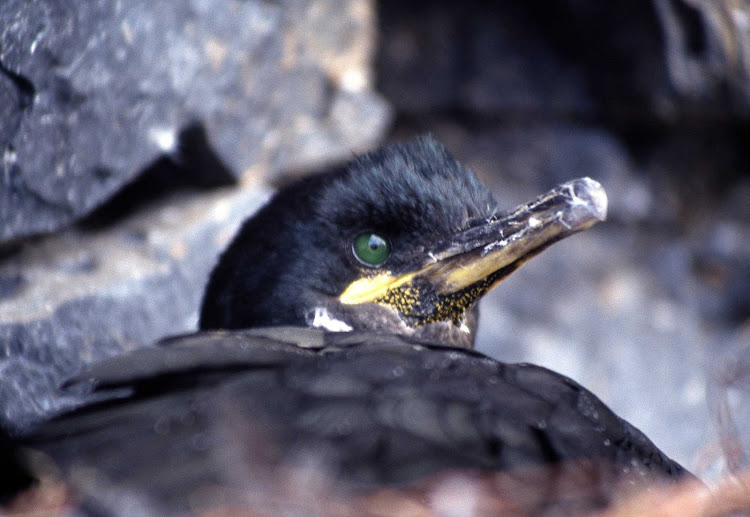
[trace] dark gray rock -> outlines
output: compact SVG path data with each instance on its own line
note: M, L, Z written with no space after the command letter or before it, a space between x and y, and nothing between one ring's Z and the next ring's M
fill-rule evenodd
M720 360L715 364L710 386L709 404L715 425L716 438L724 454L725 468L734 474L750 468L750 414L747 410L750 405L750 326L733 333L719 336L723 353Z
M596 89L601 85L596 81L626 79L626 83L618 82L620 98L623 89L641 78L629 76L634 70L622 67L622 56L643 68L660 59L658 47L654 49L655 29L644 31L629 21L645 16L655 18L647 0L624 2L610 2L600 5L562 0L543 3L497 2L491 5L477 0L463 2L425 1L411 2L408 7L394 0L382 0L380 4L380 22L383 36L377 64L381 72L378 77L380 90L403 112L413 114L429 109L470 110L486 115L537 116L541 113L589 116L605 109L608 98ZM644 52L635 52L639 57L624 54L614 41L617 27L621 34L633 30L631 38ZM628 16L609 16L618 9L614 4L623 4L620 10ZM650 84L658 83L660 77L649 74ZM599 34L607 34L607 38L597 41Z
M6 0L0 7L0 242L60 228L94 209L163 154L179 154L181 130L197 124L205 129L208 142L231 172L238 176L259 171L270 174L278 169L330 160L369 146L382 132L389 118L387 107L368 87L372 19L367 1L313 0L275 2L230 0L133 1L97 0L86 2L47 0ZM341 106L353 103L364 108L369 117L341 120Z
M14 241L16 250L5 246L0 272L0 418L18 427L66 406L70 402L56 391L60 383L90 362L152 343L163 336L195 329L204 284L217 257L238 224L258 206L266 192L257 185L287 169L308 169L372 146L383 134L390 117L389 107L369 88L373 14L367 0L241 1L168 0L125 2L99 0L83 3L40 0L29 2L11 0L0 4L0 143L4 152L0 177L0 243ZM31 242L21 237L59 228L88 214L80 224L62 233ZM242 182L244 189L208 192L204 189L234 181Z
M747 118L750 111L750 32L748 28L750 21L750 6L745 2L728 2L652 0L662 29L664 56L671 84L683 96L707 114L712 115Z
M562 0L543 2L486 2L471 0L461 2L420 0L406 4L395 0L382 0L378 5L382 36L378 62L380 89L402 113L415 116L429 109L467 111L491 117L505 116L531 118L554 115L588 120L595 116L630 122L636 120L673 121L696 115L713 118L747 118L750 113L750 34L747 30L750 9L743 3L689 1L685 0L618 0L602 3Z

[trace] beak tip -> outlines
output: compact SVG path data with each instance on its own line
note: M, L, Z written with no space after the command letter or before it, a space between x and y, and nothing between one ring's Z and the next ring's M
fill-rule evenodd
M600 183L588 177L573 180L570 184L570 189L572 200L572 204L584 206L591 215L597 222L605 220L607 216L608 200L606 192Z

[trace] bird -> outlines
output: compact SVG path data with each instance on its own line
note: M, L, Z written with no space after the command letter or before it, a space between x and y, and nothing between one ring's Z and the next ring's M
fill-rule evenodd
M644 434L610 410L598 397L571 379L540 366L502 363L473 349L480 298L527 261L557 241L589 228L606 217L607 197L601 185L588 177L570 181L510 211L501 211L491 192L436 139L423 136L357 156L350 162L287 184L243 224L210 275L199 316L199 330L94 364L68 381L62 388L81 396L84 403L0 444L0 454L21 480L11 493L45 478L61 480L70 496L65 500L84 514L203 515L212 508L253 508L253 515L368 515L355 501L384 489L392 494L409 487L433 494L451 480L485 482L504 502L505 515L556 515L605 507L617 497L614 488L628 484L673 483L693 475L657 448ZM340 513L343 498L358 509Z

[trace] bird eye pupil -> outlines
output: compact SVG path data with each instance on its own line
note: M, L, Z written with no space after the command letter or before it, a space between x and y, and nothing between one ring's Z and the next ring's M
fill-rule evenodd
M390 254L390 245L385 237L373 232L365 232L356 237L353 243L353 251L355 256L359 261L368 266L375 267L382 265L386 261Z

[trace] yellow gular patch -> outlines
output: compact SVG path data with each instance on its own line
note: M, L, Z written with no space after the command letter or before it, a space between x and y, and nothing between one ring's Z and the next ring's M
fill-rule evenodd
M372 302L376 302L384 297L388 291L410 281L417 272L410 273L397 277L392 276L390 272L385 272L372 277L363 277L351 283L340 296L339 300L343 303L351 305Z

